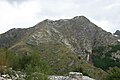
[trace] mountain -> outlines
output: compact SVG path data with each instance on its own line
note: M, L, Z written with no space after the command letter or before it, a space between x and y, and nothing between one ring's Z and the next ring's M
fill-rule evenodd
M17 29L12 29L5 33L0 35L0 48L5 48L8 50L13 52L18 55L29 55L32 53L39 53L41 61L42 60L48 61L47 62L52 69L52 71L56 74L65 74L70 71L82 71L83 73L95 78L95 79L99 80L106 72L100 69L99 69L88 63L92 63L92 58L93 52L92 52L94 48L101 46L115 45L119 43L116 37L114 36L109 32L107 32L93 23L84 16L77 16L71 19L65 19L55 20L55 21L47 19L39 23L34 26L29 28ZM100 75L99 74L99 73L104 73ZM96 72L95 70L96 68Z
M118 35L120 39L120 31L118 29L114 34L114 35Z
M120 40L120 31L118 29L114 34L118 39L119 42Z
M54 44L58 43L64 45L76 54L82 56L85 52L89 52L92 53L92 49L95 47L100 46L117 44L117 39L110 33L105 31L88 20L86 17L82 16L77 16L72 19L58 20L54 21L50 20L47 19L39 23L33 27L32 28L24 29L13 29L5 33L0 35L0 47L7 47L9 48L15 46L15 44L20 42L23 41L24 41L25 44L34 45L40 46L38 45L46 43Z

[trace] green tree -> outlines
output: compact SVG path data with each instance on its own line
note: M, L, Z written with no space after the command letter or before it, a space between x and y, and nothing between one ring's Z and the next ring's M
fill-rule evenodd
M32 53L31 55L31 59L29 64L26 66L25 71L27 74L26 80L30 80L30 79L38 77L36 78L38 79L33 79L36 80L47 80L46 77L46 75L50 73L50 69L47 63L47 62L44 61L40 59L40 55L37 53ZM43 76L41 76L42 74ZM35 74L36 74L36 75L35 76ZM43 74L44 74L45 75L43 75Z
M116 67L112 67L114 68L109 68L108 72L107 70L108 74L105 79L106 80L120 80L120 68Z
M19 58L19 56L18 56L14 53L10 51L7 51L7 60L9 63L9 67L11 67L15 70L16 70L20 69Z
M8 65L7 59L6 56L6 51L4 49L0 49L0 72L1 74Z

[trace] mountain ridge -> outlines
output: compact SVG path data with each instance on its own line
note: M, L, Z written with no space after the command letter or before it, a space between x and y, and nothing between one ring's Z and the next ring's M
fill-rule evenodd
M105 31L101 28L97 26L91 22L84 16L77 16L71 19L62 19L53 21L48 19L44 20L41 22L30 28L22 29L13 29L5 33L0 35L0 47L7 47L11 46L19 40L17 39L21 40L28 35L28 39L24 42L25 44L38 45L41 43L57 43L64 44L69 48L75 53L79 55L83 55L80 53L85 53L86 51L90 53L92 53L92 48L99 46L109 45L113 45L117 43L117 39L110 33ZM11 42L10 42L6 40L12 39ZM7 36L3 38L2 37L2 36ZM8 36L7 34L8 32ZM13 35L14 33L14 37Z

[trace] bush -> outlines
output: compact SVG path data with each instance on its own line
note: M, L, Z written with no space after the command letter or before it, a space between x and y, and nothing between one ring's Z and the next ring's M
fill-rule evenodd
M108 74L105 79L106 80L120 80L120 68L116 67L112 67L114 68L109 68L108 72L107 70Z

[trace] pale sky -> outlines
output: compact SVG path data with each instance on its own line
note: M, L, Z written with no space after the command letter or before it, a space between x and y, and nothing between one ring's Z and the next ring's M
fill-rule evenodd
M54 20L63 19L68 19L72 18L76 16L80 16L83 15L87 17L89 19L94 23L105 30L109 32L115 32L116 30L120 30L120 0L0 0L0 33L3 33L9 30L9 29L16 28L26 28L31 27L40 22L44 20L45 19L50 19Z

